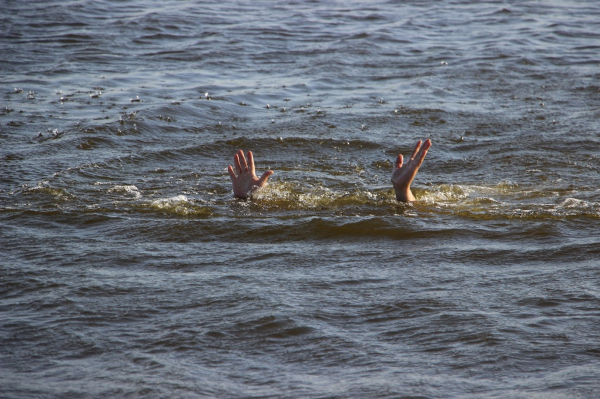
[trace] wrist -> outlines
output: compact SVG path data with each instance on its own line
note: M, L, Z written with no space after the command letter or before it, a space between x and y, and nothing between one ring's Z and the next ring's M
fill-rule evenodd
M403 189L395 189L396 200L402 202L411 202L416 200L410 188L405 188Z

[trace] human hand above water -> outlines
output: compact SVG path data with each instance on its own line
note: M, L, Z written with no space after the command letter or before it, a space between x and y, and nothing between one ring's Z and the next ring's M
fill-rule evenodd
M405 164L403 161L403 157L400 153L397 157L394 165L395 167L391 177L391 181L394 188L397 200L405 202L416 201L410 187L428 151L432 144L428 138L424 143L420 139L416 144L409 160Z
M252 151L247 151L248 159L248 163L243 151L241 149L234 157L235 172L232 166L228 166L228 171L231 178L235 197L245 199L251 196L253 192L265 186L268 179L274 172L270 170L264 172L262 176L258 179L255 173L255 166Z

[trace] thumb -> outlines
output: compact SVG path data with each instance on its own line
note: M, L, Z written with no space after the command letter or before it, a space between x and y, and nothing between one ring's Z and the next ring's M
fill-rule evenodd
M269 170L265 172L264 172L262 176L260 177L258 186L259 185L261 187L265 185L270 176L274 174L274 172L270 170Z

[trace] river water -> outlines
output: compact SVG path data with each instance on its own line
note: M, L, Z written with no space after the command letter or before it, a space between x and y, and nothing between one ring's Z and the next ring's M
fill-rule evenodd
M1 398L142 398L169 397L262 398L437 397L492 398L591 398L600 396L600 3L593 1L219 1L1 1L0 32L0 394ZM249 202L234 199L226 169L238 149L254 151L259 176L268 167L275 172L268 187ZM418 203L396 203L389 179L397 153L408 155L418 138L434 142L413 186Z

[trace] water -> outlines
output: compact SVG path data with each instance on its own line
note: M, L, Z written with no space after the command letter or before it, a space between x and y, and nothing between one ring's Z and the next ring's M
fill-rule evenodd
M592 398L600 394L600 196L598 119L600 115L600 7L595 1L283 2L74 1L4 1L0 21L0 388L3 398L67 397L517 397ZM416 140L427 138L434 143L413 187L419 201L410 205L396 203L389 179L397 152L408 155ZM259 175L268 168L275 171L269 186L250 202L234 200L226 168L238 148L254 151Z

